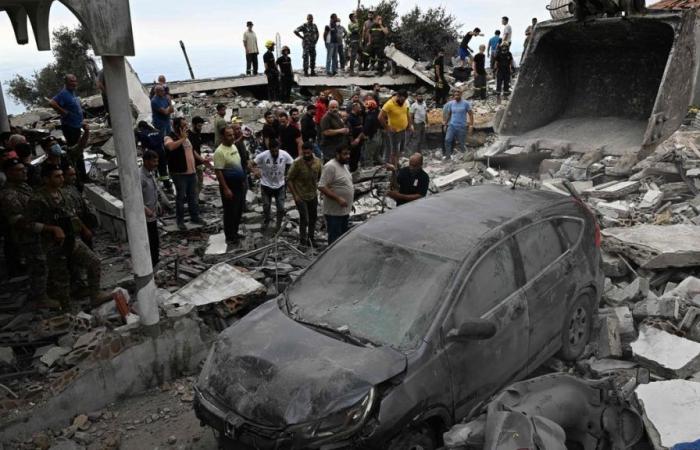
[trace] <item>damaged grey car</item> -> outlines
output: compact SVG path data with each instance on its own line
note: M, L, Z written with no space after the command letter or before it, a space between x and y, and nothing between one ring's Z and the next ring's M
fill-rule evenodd
M542 191L521 191L493 185L456 190L408 204L356 227L323 253L279 298L266 302L224 331L212 348L195 387L195 411L201 422L218 430L223 448L244 449L303 449L370 448L383 449L438 448L442 432L472 413L498 390L531 372L557 352L566 359L576 359L586 346L603 284L599 253L600 233L593 214L576 198Z

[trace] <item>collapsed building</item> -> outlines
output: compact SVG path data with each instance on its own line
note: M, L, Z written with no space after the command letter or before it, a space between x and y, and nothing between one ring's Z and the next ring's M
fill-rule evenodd
M558 448L577 432L588 449L604 444L627 449L644 438L656 449L700 439L700 265L700 119L687 112L697 86L696 12L665 11L630 17L605 17L586 22L566 18L537 25L510 102L477 101L477 132L468 143L476 152L475 160L441 162L442 123L434 119L425 152L432 193L491 182L521 189L544 189L567 195L569 182L597 215L601 225L606 285L593 338L582 359L570 366L553 358L541 369L544 375L508 387L474 417L444 434L448 448L519 448L538 442L545 448ZM278 297L322 249L305 252L296 247L298 218L292 201L285 203L285 223L276 236L263 235L260 198L251 192L243 222L248 237L241 248L230 252L220 232L220 202L215 180L207 177L203 195L206 226L196 226L185 234L178 232L173 217L164 217L163 262L154 275L160 289L153 292L162 319L155 332L139 323L132 266L126 261L128 231L117 145L100 113L91 125L93 135L87 155L93 181L86 194L100 212L103 266L113 272L107 287L114 288L113 301L89 311L50 318L21 312L27 280L11 280L3 285L0 339L1 379L8 388L0 393L0 440L31 447L36 443L28 435L48 428L83 443L112 437L92 435L88 420L75 425L74 416L103 408L111 400L138 393L181 375L196 373L214 335L263 302ZM227 104L227 118L236 116L255 129L266 109L289 106L256 99L251 91L263 81L250 76L170 83L179 115L213 117L216 103ZM301 91L334 87L347 98L357 85L410 85L412 93L429 92L431 76L425 67L390 47L386 52L405 73L379 80L366 76L350 80L339 77L311 81L298 76L298 104L308 101ZM352 221L357 224L396 206L386 196L390 177L382 167L364 168L354 177L356 196ZM34 110L10 120L29 135L57 134L57 117L49 110ZM147 118L150 111L146 90L126 65L126 83L136 117ZM586 405L585 414L563 414L575 401ZM102 111L100 97L86 99L85 108ZM620 58L635 70L619 71ZM545 399L553 397L559 402L552 409ZM581 430L588 422L605 425Z

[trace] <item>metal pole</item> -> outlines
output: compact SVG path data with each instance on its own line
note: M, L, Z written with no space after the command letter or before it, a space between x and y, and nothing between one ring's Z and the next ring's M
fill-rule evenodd
M191 77L192 80L196 79L195 78L188 56L185 46L182 40L179 41L179 42L183 52Z
M114 138L116 148L122 198L125 212L129 246L136 283L136 295L141 322L145 325L153 325L159 322L159 313L155 294L156 290L150 253L142 193L140 187L140 174L136 159L136 147L134 138L132 116L129 101L125 67L125 58L121 56L103 56L102 58Z
M8 116L4 100L4 94L0 85L0 132L10 132L10 125Z

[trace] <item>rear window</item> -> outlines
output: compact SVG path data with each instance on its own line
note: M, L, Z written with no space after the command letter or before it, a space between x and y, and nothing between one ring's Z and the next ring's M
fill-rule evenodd
M544 221L530 226L516 234L515 237L521 255L526 277L528 281L537 277L541 272L558 258L563 253L561 243L558 235L551 221Z
M563 237L566 245L568 249L573 248L578 242L583 230L583 223L581 220L566 218L561 218L556 221L558 229L560 230Z

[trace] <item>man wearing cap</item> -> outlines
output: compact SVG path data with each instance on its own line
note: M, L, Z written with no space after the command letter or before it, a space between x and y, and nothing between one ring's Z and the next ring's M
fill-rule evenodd
M56 165L44 165L42 169L43 187L35 192L29 201L27 208L27 216L34 229L57 228L62 231L62 236L54 233L44 235L42 246L46 255L48 274L47 291L66 308L70 305L71 295L71 271L86 271L88 287L73 294L75 298L89 297L94 301L100 300L101 261L78 237L88 238L91 233L85 224L73 213L63 188L64 180L62 168Z
M294 32L296 36L302 39L303 55L303 64L304 76L316 76L315 68L316 56L316 44L320 36L317 26L313 21L313 15L308 13L306 22L297 28Z
M0 192L0 221L7 232L5 242L5 255L9 276L13 277L25 273L29 276L30 300L39 308L59 308L60 304L48 297L46 288L47 276L46 259L40 243L40 234L44 234L51 239L62 240L64 235L61 229L56 227L38 227L33 225L27 217L27 207L34 192L26 182L27 173L24 165L19 159L10 159L3 162L2 169L7 178L7 184Z
M279 99L279 72L276 66L274 51L275 43L269 39L264 46L268 49L263 56L263 60L265 69L265 73L267 77L268 96L268 100L275 101Z
M293 85L293 78L292 61L290 57L290 50L288 46L283 46L281 51L282 55L277 59L276 63L279 68L280 76L280 100L284 102L290 102L292 83Z
M253 21L248 21L246 25L247 29L243 35L243 43L246 53L246 75L258 75L258 56L259 52L257 42L257 37L253 29Z

